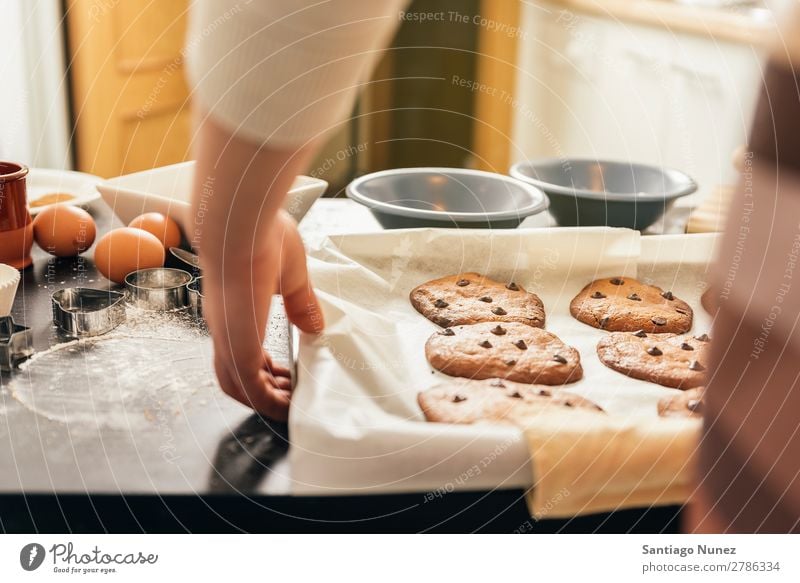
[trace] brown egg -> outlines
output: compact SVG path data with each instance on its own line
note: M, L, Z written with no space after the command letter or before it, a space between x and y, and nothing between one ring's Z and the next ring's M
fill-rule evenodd
M125 276L132 272L140 269L162 267L165 260L165 251L160 241L155 235L140 229L124 227L113 230L102 237L95 246L94 259L97 268L105 277L117 283L123 283Z
M90 214L81 208L60 204L56 204L42 210L36 217L33 223L34 233L34 239L41 248L53 255L60 257L69 257L78 255L90 247L96 238L96 225Z
M179 227L176 222L169 217L157 212L150 212L139 216L132 220L128 226L132 228L136 228L144 230L156 236L162 243L165 248L176 247L180 245L181 241L181 232Z

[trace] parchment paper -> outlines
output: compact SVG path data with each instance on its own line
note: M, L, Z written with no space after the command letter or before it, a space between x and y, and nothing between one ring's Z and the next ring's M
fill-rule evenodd
M298 380L290 416L292 481L295 493L331 494L418 491L428 499L456 490L528 487L533 483L528 445L518 429L490 425L458 426L425 422L416 400L417 392L450 377L433 371L424 357L424 341L439 328L415 311L407 297L412 288L427 280L464 271L476 271L502 281L515 281L542 297L547 315L547 329L580 351L585 377L566 389L593 400L621 421L659 423L655 403L673 390L628 378L603 366L596 357L595 344L604 333L572 319L568 303L585 284L598 277L624 275L668 289L691 304L695 312L694 333L707 332L711 319L700 307L699 298L705 286L705 272L713 251L714 235L677 235L642 237L634 230L603 228L562 228L501 231L415 229L307 240L310 273L323 306L327 332L320 337L302 336L298 365Z

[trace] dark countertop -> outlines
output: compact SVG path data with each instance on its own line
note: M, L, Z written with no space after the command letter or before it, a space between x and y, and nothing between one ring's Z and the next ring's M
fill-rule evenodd
M29 373L24 370L0 376L0 529L6 532L236 532L343 532L493 531L504 532L676 531L678 507L628 511L564 521L530 521L521 490L451 493L431 501L423 493L336 497L290 496L287 453L289 438L285 424L271 424L206 384L177 402L159 399L127 401L124 423L105 424L102 410L105 395L112 399L121 382L112 378L84 387L81 373L73 379L57 379L52 396L38 383L22 401L9 391L11 381L24 383ZM52 324L50 294L58 288L72 286L105 287L109 283L97 273L90 258L55 259L36 248L33 266L24 272L12 313L16 321L33 328L35 349L41 352L63 341ZM111 227L111 212L100 202L92 211L101 233Z

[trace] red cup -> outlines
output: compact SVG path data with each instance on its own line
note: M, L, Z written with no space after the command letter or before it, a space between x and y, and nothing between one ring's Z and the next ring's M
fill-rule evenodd
M10 265L18 269L22 269L29 266L32 262L30 254L33 242L33 224L27 207L26 184L26 177L29 169L24 165L11 162L0 161L0 262Z

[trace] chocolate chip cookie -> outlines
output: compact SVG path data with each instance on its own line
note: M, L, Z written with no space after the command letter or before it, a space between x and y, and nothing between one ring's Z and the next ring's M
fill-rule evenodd
M427 342L425 349L427 359L434 368L449 375L474 379L503 378L519 382L533 384L558 385L576 381L583 377L579 353L573 348L563 343L557 336L544 330L516 322L486 322L476 324L453 327L434 333Z
M435 323L443 327L471 324L482 322L517 322L536 327L545 327L545 314L542 302L537 295L526 291L515 282L501 283L480 274L469 272L445 277L424 283L411 291L410 300L415 309Z
M678 417L701 418L703 414L704 402L703 400L705 387L697 387L684 391L679 394L666 397L661 399L658 403L658 412L661 417Z
M614 332L602 338L597 345L597 351L600 361L610 368L634 378L643 380L674 388L685 389L701 386L705 381L705 373L709 355L709 339L707 335L698 336L671 334L651 334L641 331L634 333Z
M644 284L632 278L613 277L596 280L585 287L570 303L570 312L576 319L593 327L611 331L633 331L642 330L655 333L685 333L691 329L693 317L692 309L687 303L674 296L670 291L665 291L658 287Z
M444 382L418 394L418 402L427 420L433 422L465 424L480 423L509 423L520 426L526 425L538 414L556 409L580 409L591 412L602 413L602 409L591 401L565 391L553 391L551 387L536 385L527 385L499 379L487 380L456 380Z

